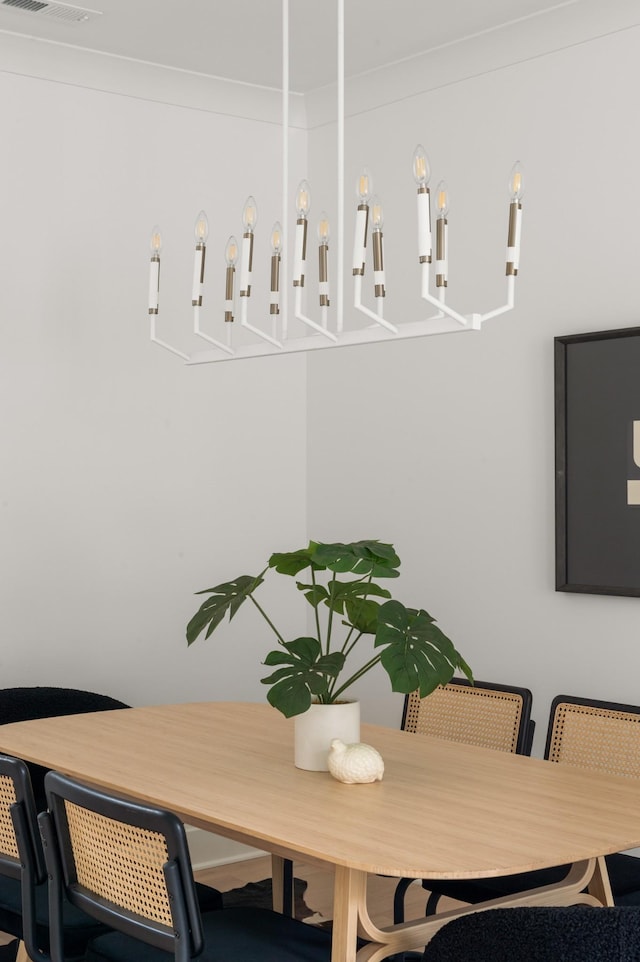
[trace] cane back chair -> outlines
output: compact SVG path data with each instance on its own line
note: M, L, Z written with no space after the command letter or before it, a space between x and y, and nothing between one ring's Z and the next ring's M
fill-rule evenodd
M555 696L551 706L544 758L555 763L629 777L640 778L640 707L631 705L564 695ZM446 895L472 904L562 881L571 867L567 865L504 877L478 880L441 881L425 882L432 893L427 904L427 914L434 912L440 897ZM606 856L600 862L605 888L610 884L611 892L607 893L616 906L640 905L640 859L631 855L618 853Z
M184 825L174 814L90 788L53 771L46 776L45 785L49 810L39 815L50 885L51 947L53 962L66 962L62 943L61 908L65 899L113 930L91 941L86 951L86 962L166 962L172 955L177 962L221 962L330 962L331 940L329 933L272 911L256 908L240 908L201 913L197 901Z
M465 679L454 679L446 685L438 687L428 696L421 699L417 691L406 696L401 728L409 732L424 734L502 751L530 755L535 726L531 716L532 695L529 689L481 681L472 684ZM406 893L414 879L403 878L399 882L394 893L394 923L404 922L404 902ZM421 883L426 890L432 891L430 883L426 879Z

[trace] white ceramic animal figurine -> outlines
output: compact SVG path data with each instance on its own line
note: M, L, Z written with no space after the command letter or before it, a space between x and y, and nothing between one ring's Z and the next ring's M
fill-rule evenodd
M346 744L338 738L331 740L328 756L328 768L332 776L341 782L349 784L362 783L370 783L383 779L384 761L376 749L366 743L358 743Z

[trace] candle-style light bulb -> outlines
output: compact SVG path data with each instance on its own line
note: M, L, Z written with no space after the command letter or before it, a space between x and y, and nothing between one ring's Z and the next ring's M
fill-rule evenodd
M420 264L431 263L432 254L430 192L428 185L431 174L430 165L424 147L418 143L413 156L413 174L417 187L418 248L419 260Z
M150 250L151 254L150 263L148 305L148 314L157 314L159 307L159 286L160 264L160 254L162 247L162 240L159 226L153 226L150 241Z
M320 307L330 307L329 293L328 272L328 245L330 233L329 221L326 212L322 211L318 222L317 233L319 244L319 301Z
M225 281L225 304L224 321L230 323L234 321L234 283L235 265L237 261L238 253L238 246L236 238L232 235L228 240L225 249L226 272Z
M413 176L418 187L423 186L427 186L429 182L431 174L430 166L427 155L423 146L419 143L414 151L413 160Z
M449 198L447 185L443 179L439 183L436 189L436 206L438 217L445 218L449 211Z
M299 185L296 194L295 206L299 218L308 217L311 205L311 195L309 185L306 180L302 180Z
M257 208L255 200L253 196L249 196L246 201L243 209L242 220L244 228L242 244L242 254L240 274L240 297L249 297L251 293L251 285L253 250L254 230L257 220Z
M231 235L228 240L225 250L225 260L228 267L235 267L238 255L238 245L235 237Z
M514 165L509 176L509 195L512 201L521 201L523 194L523 171L521 163L518 160Z
M279 314L279 277L280 257L282 250L282 230L280 222L276 221L273 226L271 233L270 241L272 254L271 259L270 311L270 314L275 315Z
M436 288L446 288L448 283L447 277L448 271L448 226L447 217L449 206L448 190L445 182L441 180L436 189L436 207L437 211L436 234Z
M297 214L294 259L294 268L293 287L304 287L306 254L307 226L307 220L311 205L311 195L309 186L306 180L302 180L297 188L295 203Z
M243 210L242 220L245 231L254 231L257 221L257 208L255 200L253 196L249 196L246 201Z
M151 255L160 255L162 247L162 240L160 228L156 225L152 230L150 242Z
M317 230L318 241L321 244L327 245L330 237L330 228L328 218L326 213L324 210L320 215Z
M209 229L207 216L203 209L201 210L196 219L194 230L195 238L197 243L206 243L208 237Z
M366 204L371 196L373 191L373 180L369 170L365 167L361 172L356 183L356 195L361 204Z
M380 231L383 225L383 210L379 199L376 195L371 201L370 205L371 213L372 231Z
M363 168L356 182L356 194L358 201L356 216L352 268L353 275L364 275L366 255L368 219L369 215L368 202L372 192L373 184L371 175L367 168Z
M385 280L383 246L383 237L382 230L384 219L382 206L378 197L374 196L370 203L372 230L373 262L374 268L374 293L376 298L385 297Z
M509 177L509 193L510 197L508 234L506 264L506 276L517 276L519 267L522 206L521 200L523 192L523 173L522 166L519 161L514 164Z
M195 222L194 231L196 243L194 261L194 266L192 292L192 306L199 308L202 304L206 248L206 242L209 230L207 215L202 209L198 214Z
M276 221L272 229L270 240L272 253L280 255L282 252L282 228L279 221Z

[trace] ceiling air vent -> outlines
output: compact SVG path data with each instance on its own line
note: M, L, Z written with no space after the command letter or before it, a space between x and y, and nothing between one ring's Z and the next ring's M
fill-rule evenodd
M5 6L42 17L52 18L72 23L78 23L87 21L101 15L100 11L91 10L64 3L54 2L44 2L44 0L0 0L0 5Z

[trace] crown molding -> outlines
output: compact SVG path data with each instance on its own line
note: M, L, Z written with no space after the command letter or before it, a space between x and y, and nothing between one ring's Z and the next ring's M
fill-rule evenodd
M345 116L354 116L425 93L603 37L640 26L640 6L636 0L618 0L613 4L603 4L601 0L571 0L541 14L521 19L510 24L427 51L420 55L348 79L345 86ZM336 84L332 83L306 94L307 129L312 130L336 122Z
M23 76L176 106L280 125L282 117L282 96L279 90L181 70L0 30L0 52L1 72ZM290 127L306 128L305 102L302 94L290 93Z

